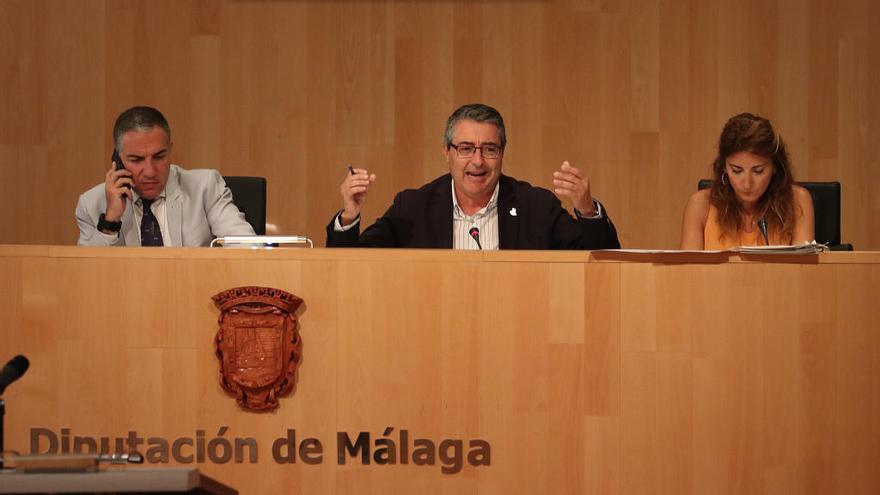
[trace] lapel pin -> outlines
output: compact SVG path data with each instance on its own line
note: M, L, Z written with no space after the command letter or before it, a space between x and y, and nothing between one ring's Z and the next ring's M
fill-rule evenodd
M517 217L517 211L515 207L513 208L511 208L509 212L510 215L515 217L516 215Z

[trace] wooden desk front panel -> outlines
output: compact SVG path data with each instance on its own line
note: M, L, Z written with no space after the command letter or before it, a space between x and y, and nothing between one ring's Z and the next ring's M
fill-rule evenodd
M198 464L204 472L246 493L840 493L873 493L880 482L875 465L880 454L880 339L876 330L880 292L880 259L862 257L814 264L772 263L670 264L590 261L587 255L326 250L259 252L143 248L129 250L19 247L0 250L0 359L25 353L33 364L25 377L7 390L6 448L28 451L30 428L71 429L71 435L123 437L132 429L142 436L193 437L200 428L211 440L220 426L229 426L225 438L252 437L258 441L258 463ZM287 290L306 300L300 319L304 352L295 393L274 414L245 413L219 388L213 342L218 314L209 296L239 285L265 285ZM368 431L374 441L389 426L410 432L410 438L448 439L487 439L492 449L492 466L465 466L457 474L442 474L439 466L362 464L350 456L343 467L336 462L336 433ZM324 443L322 464L276 464L271 443L290 429Z

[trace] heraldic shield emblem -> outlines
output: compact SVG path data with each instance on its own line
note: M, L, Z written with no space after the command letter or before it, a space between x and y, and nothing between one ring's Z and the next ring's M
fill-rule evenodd
M251 286L229 289L214 295L212 299L221 312L218 320L219 328L215 338L216 354L220 361L220 383L224 390L235 396L238 404L247 409L259 411L272 410L278 406L278 397L290 393L295 383L296 371L300 358L302 345L298 331L298 324L295 312L303 301L292 294L278 289Z

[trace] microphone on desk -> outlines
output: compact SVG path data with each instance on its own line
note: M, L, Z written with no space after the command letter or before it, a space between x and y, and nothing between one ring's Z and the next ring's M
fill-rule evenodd
M22 376L27 370L29 366L29 362L27 358L22 355L17 355L6 364L0 372L0 397L8 386ZM0 470L4 469L4 427L5 405L4 400L0 398Z
M6 364L0 372L0 395L2 395L6 388L22 376L27 370L29 366L29 362L27 358L22 355L17 355Z
M482 247L479 239L480 235L480 233L479 228L475 226L476 227L472 227L469 231L470 236L475 240L479 249L482 250Z
M770 246L769 245L769 240L767 227L767 223L765 218L762 218L758 220L757 224L765 240L766 245Z

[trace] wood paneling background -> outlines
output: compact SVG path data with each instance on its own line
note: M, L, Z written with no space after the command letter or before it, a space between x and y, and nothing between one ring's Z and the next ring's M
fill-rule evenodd
M77 232L73 212L78 194L100 181L109 165L112 123L120 110L139 103L158 106L172 122L175 162L189 168L214 167L229 175L261 175L269 178L269 233L306 234L323 244L323 227L340 204L338 186L348 163L368 168L379 175L364 216L369 222L386 208L397 190L420 185L444 172L441 148L444 119L460 104L479 100L496 106L506 118L510 142L505 161L505 172L548 188L552 173L565 158L589 172L596 195L607 205L625 247L677 247L683 205L699 179L707 175L720 128L728 117L744 110L766 115L776 123L791 149L799 180L839 180L843 185L843 239L861 249L880 249L880 3L869 0L738 0L404 1L100 1L0 0L0 235L0 243L75 243Z

